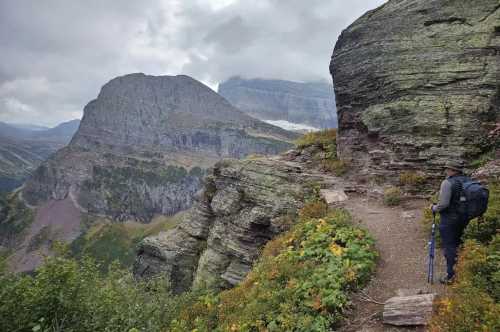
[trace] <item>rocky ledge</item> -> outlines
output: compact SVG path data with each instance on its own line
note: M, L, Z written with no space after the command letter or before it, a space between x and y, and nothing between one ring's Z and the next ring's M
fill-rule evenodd
M160 274L166 277L175 292L181 292L194 287L207 286L213 288L225 288L233 286L243 279L258 256L261 248L266 242L289 228L297 211L308 197L313 195L314 185L318 179L317 175L309 174L297 164L276 157L242 161L228 160L221 161L212 168L205 180L205 187L186 217L177 228L146 239L140 244L134 270L137 276L146 278Z
M461 1L457 6L457 1L391 0L378 8L367 13L343 31L335 47L330 68L334 83L339 121L338 150L340 158L352 160L352 166L358 168L358 174L391 176L398 171L420 169L430 174L441 173L441 166L449 160L471 161L490 148L488 133L500 116L500 6L498 0Z

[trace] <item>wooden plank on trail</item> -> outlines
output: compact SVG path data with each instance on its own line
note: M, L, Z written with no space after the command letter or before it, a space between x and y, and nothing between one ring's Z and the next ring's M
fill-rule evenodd
M436 294L424 294L422 295L403 296L391 298L385 302L383 314L383 322L390 325L403 326L426 325L432 314L433 302Z

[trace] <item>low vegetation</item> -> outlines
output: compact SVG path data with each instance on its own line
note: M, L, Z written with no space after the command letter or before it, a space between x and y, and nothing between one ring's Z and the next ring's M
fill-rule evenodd
M98 263L88 258L78 261L61 252L58 256L49 258L34 276L15 276L7 274L0 274L0 330L12 332L50 332L59 331L72 332L88 331L133 332L143 331L160 332L176 317L180 306L188 305L192 293L179 297L169 296L165 285L160 279L149 282L136 282L130 273L113 266L107 275L100 273Z
M321 147L323 151L326 151L332 153L336 153L336 145L337 129L327 129L325 130L310 132L305 134L298 139L295 143L298 148L301 149L311 146L316 146Z
M375 266L376 254L373 249L373 242L364 231L351 226L351 217L346 211L336 210L320 218L310 218L304 217L287 233L268 243L264 249L261 259L242 283L233 289L223 292L216 296L207 297L193 309L185 310L181 313L181 319L174 323L174 331L188 331L196 329L198 331L328 331L341 321L342 315L348 304L349 292L364 284L368 279Z
M476 159L473 161L472 162L470 166L475 169L481 167L485 165L489 162L495 159L495 151L493 150L489 150L491 151L486 152L481 155Z
M114 262L124 268L131 267L135 259L136 253L136 248L139 242L146 237L171 229L177 225L184 213L180 213L172 217L158 217L149 224L143 224L134 222L118 223L107 220L100 219L87 221L88 229L74 241L70 244L70 250L73 256L79 259L85 257L89 257L95 260L99 264L101 271L107 271L108 267Z
M405 171L400 174L399 180L400 184L400 185L407 188L411 190L420 190L425 186L427 179L425 175L412 171Z
M349 163L345 161L341 160L336 160L326 159L321 162L321 169L327 172L331 172L337 176L341 176L347 173L349 165Z
M373 241L364 231L352 226L350 215L345 210L326 211L321 203L314 205L310 201L290 231L266 244L260 259L243 282L233 289L216 294L201 290L177 296L168 293L168 286L160 279L147 282L133 280L132 276L118 265L112 263L107 274L102 273L99 264L87 255L78 260L69 257L67 251L59 250L60 254L51 258L32 276L15 276L0 272L0 331L118 331L122 332L159 331L328 331L340 322L347 306L349 293L367 282L374 268L377 255L373 248Z
M22 202L17 193L12 193L14 194L4 195L0 200L0 243L9 246L13 245L19 239L21 234L30 226L34 218L32 210L30 209Z
M312 155L312 159L319 164L319 168L327 172L330 172L338 176L344 175L347 172L349 165L348 161L338 159L336 146L337 130L335 129L328 129L320 131L307 133L300 138L295 142L297 149L302 150L311 149Z
M390 187L386 189L385 188L384 193L383 200L385 205L390 206L396 206L400 204L402 200L402 194L403 196L401 189L397 187Z
M483 217L470 222L464 233L464 244L461 249L457 266L457 281L452 285L448 294L438 302L437 311L432 320L429 331L438 332L500 331L500 239L500 184L496 183L489 185L490 193L490 204L487 212Z

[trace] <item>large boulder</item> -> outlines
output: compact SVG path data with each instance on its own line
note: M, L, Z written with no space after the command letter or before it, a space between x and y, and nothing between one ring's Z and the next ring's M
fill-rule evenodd
M391 175L397 171L409 169L421 169L430 174L437 174L448 160L469 162L489 148L488 132L500 116L500 6L498 0L459 1L455 0L391 0L378 8L368 12L343 31L335 47L330 68L334 83L339 121L338 150L340 158L351 160L353 165L358 168L359 174Z

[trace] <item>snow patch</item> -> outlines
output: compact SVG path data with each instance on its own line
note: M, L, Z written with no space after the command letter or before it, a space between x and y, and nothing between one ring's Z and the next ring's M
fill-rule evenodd
M308 131L306 132L313 131L317 131L321 129L317 128L308 125L302 124L293 123L285 120L262 120L265 122L272 125L280 127L287 130L294 131Z

